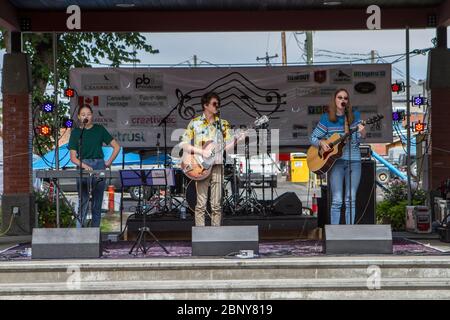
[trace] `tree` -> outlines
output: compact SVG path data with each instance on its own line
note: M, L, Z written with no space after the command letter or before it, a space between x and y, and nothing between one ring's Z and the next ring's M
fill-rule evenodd
M146 38L139 33L59 33L57 37L57 51L58 95L61 96L63 88L67 87L69 79L69 72L71 68L88 67L106 60L111 67L118 67L123 63L139 63L140 61L137 57L137 52L142 51L153 54L159 51L153 50L152 46L146 43ZM40 106L46 101L54 101L53 48L53 35L49 33L23 33L23 50L30 58L32 78L32 97L33 125L42 124L52 125L56 116L60 118L68 112L69 106L68 102L60 101L58 105L56 114L43 114L40 110ZM34 150L41 154L53 148L54 140L50 138L34 135ZM6 33L3 29L0 35L0 49L5 48Z

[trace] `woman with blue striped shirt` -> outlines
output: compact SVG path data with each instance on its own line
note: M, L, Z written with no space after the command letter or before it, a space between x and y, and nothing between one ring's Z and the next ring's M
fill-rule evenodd
M360 113L356 111L353 113L348 91L345 89L338 89L335 93L329 107L328 113L322 115L318 124L311 136L310 143L315 146L321 148L325 151L331 150L325 140L335 133L342 135L349 131L349 123L351 129L358 127L358 130L352 134L351 144L347 142L344 147L342 157L336 160L329 173L329 183L332 192L331 215L331 224L339 224L343 195L343 182L345 181L346 188L345 193L346 215L346 224L354 224L355 220L355 207L356 193L359 185L361 174L361 157L359 147L361 138L365 138L366 133L364 127L361 123ZM350 190L349 175L351 170L351 188ZM352 208L350 217L350 204ZM352 201L350 202L350 191ZM349 117L347 122L346 115Z

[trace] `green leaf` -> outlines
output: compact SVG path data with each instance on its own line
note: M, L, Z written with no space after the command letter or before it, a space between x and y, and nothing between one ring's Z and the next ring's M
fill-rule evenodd
M91 67L93 63L97 64L101 62L109 63L111 66L118 67L121 63L133 61L140 62L136 57L135 50L141 50L152 54L156 53L148 43L145 37L138 33L63 33L57 35L57 63L59 96L64 88L68 86L70 68ZM55 115L45 115L38 111L40 106L45 100L54 101L53 89L49 88L54 86L53 71L53 36L49 33L27 33L23 35L24 43L24 51L29 55L32 73L32 85L33 89L32 96L33 123L34 127L44 123L53 125ZM34 151L41 155L54 147L54 142L52 138L33 135ZM67 114L69 109L69 103L61 100L58 105L58 116ZM3 34L0 32L0 48L4 47Z

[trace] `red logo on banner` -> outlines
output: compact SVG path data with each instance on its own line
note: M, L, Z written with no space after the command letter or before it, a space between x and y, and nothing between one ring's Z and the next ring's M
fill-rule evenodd
M326 70L322 70L318 71L315 71L314 74L314 81L320 83L322 83L326 81Z
M98 106L99 104L99 97L97 96L90 97L86 96L79 96L78 98L78 102L79 106L87 105L92 107L93 106Z

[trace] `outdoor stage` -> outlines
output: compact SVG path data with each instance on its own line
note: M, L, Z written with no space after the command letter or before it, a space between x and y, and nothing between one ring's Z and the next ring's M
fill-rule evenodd
M323 253L323 242L319 240L261 240L259 246L259 258L241 259L234 257L191 257L191 241L162 241L171 254L166 255L157 244L153 244L146 254L128 255L133 242L123 241L114 243L104 242L105 251L101 259L69 260L31 260L28 249L31 244L22 244L9 249L1 255L0 270L0 299L244 299L408 299L412 298L431 299L450 299L450 257L448 252L426 243L437 239L421 240L412 240L402 237L394 237L392 255L352 255L330 256ZM79 274L72 272L80 270Z
M259 229L259 233L260 239L287 239L310 238L318 238L317 231L317 217L298 214L299 215L252 215L224 215L222 226L246 226L257 225ZM191 240L191 229L195 224L192 216L188 214L186 219L180 219L177 215L167 213L159 215L151 215L146 222L146 226L156 235L158 239L167 240ZM124 234L125 239L131 240L135 240L139 228L143 226L143 221L142 216L131 215L128 218L125 225L126 226ZM207 226L210 220L207 216Z

